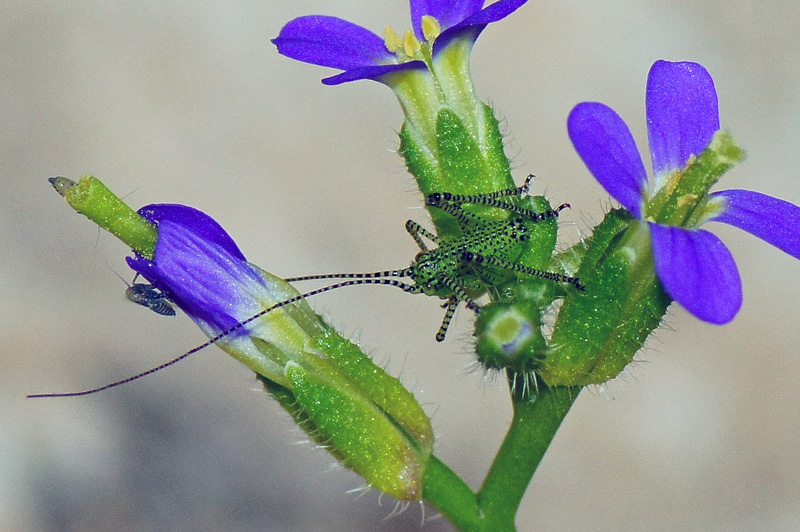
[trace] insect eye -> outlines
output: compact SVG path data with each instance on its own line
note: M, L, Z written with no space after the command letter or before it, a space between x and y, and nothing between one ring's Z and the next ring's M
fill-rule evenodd
M432 193L427 196L426 200L426 204L428 205L435 206L440 204L441 202L441 194L439 193Z

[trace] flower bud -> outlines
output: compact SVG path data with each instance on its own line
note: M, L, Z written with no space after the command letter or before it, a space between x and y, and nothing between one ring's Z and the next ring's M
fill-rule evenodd
M131 267L165 293L201 327L222 349L254 370L271 389L283 389L287 402L280 401L313 437L324 445L347 466L362 475L370 485L399 499L416 500L420 498L422 477L434 443L430 421L414 397L398 381L372 362L359 348L341 337L324 324L303 299L287 304L281 303L298 297L298 292L287 283L247 262L232 240L214 220L199 211L180 205L150 205L138 211L159 228L159 236L153 261L138 257L128 260Z
M355 345L333 332L313 338L308 347L308 351L323 357L330 364L310 370L292 361L285 369L289 385L285 388L262 378L266 388L314 440L323 445L346 466L363 476L370 486L401 500L419 500L422 495L422 480L433 445L433 435L429 420L412 394L396 379L377 366Z
M191 207L171 204L148 205L135 213L95 178L84 178L77 184L65 178L54 178L50 181L71 206L134 247L135 256L127 259L130 267L152 284L151 288L186 312L219 348L254 370L267 389L307 432L343 463L364 477L370 486L403 500L419 500L422 496L422 479L435 442L429 419L410 391L379 367L354 344L341 337L325 324L290 284L248 262L230 236L211 217Z
M541 323L538 319L540 309L534 309L526 302L517 303L495 302L487 305L482 309L476 324L476 333L477 341L476 350L479 362L485 367L491 369L509 369L515 373L530 373L537 369L546 349L545 341L541 331Z

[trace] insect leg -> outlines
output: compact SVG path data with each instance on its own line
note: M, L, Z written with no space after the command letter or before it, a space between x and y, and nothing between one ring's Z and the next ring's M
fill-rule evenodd
M518 197L528 192L530 183L535 176L530 174L522 186L485 194L467 195L459 195L446 192L429 194L426 198L426 205L437 207L458 218L453 211L461 210L462 204L470 204L496 208L519 214L533 221L537 222L556 217L561 210L571 206L565 203L555 209L542 212L537 212L502 201L497 199L514 196ZM465 221L459 220L459 224Z
M482 200L480 196L467 197L476 201L466 202L467 203L502 209L510 212L519 214L532 221L538 222L557 217L561 210L571 207L567 202L560 205L555 209L538 212L522 207L516 206L505 202L492 199ZM471 213L464 211L460 202L446 201L440 201L435 203L431 203L426 200L426 204L430 206L434 206L446 212L456 218L459 224L464 224L483 219ZM446 193L437 195L444 197Z
M415 241L421 250L424 252L430 251L422 239L423 236L433 243L438 245L439 241L438 237L427 230L417 223L412 220L407 220L405 226L406 230Z
M443 201L435 204L428 203L426 199L426 204L440 209L454 217L462 230L469 231L469 227L482 227L489 223L485 219L475 214L465 211L461 206L461 204ZM505 209L511 206L501 202L497 202Z
M451 296L443 306L446 306L446 311L440 327L435 336L436 341L440 342L444 341L445 337L453 316L460 301L455 296Z
M504 269L515 272L522 273L532 276L558 282L567 283L572 285L580 291L585 291L585 286L581 284L578 277L571 277L560 273L541 270L519 264L501 260L489 255L483 255L465 250L461 255L461 260L468 263L474 263L478 265L486 265Z
M489 193L470 195L455 194L446 192L429 194L426 199L430 198L433 201L446 201L459 204L483 204L483 202L505 197L520 196L528 192L531 180L536 177L530 173L522 186L513 188L506 189Z
M457 278L445 274L441 274L436 277L438 283L452 292L452 294L443 306L447 309L440 328L435 337L438 342L442 342L445 338L446 333L456 309L459 303L464 302L468 308L478 313L480 309L480 305L470 297L463 287L459 282Z
M514 212L518 212L534 222L544 221L551 218L557 218L560 212L565 209L572 206L568 203L563 203L554 209L538 212L526 209L515 210Z

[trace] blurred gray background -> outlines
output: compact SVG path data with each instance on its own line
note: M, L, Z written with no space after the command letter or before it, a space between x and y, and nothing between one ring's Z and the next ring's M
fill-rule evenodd
M252 261L281 276L405 267L417 249L402 227L408 217L427 224L421 200L395 151L402 115L391 91L368 80L331 88L318 81L333 72L280 57L270 42L286 21L304 14L332 14L381 32L387 24L401 31L409 27L406 1L278 2L5 2L0 9L0 254L0 531L167 530L292 531L419 530L423 510L417 505L386 521L395 503L372 492L357 498L358 476L335 468L326 452L305 443L286 415L259 389L249 371L214 348L130 386L79 399L25 400L25 393L86 389L132 375L179 354L205 339L187 318L165 319L126 301L116 271L130 279L125 246L69 209L45 180L52 175L97 175L135 207L154 202L179 202L199 207L221 222ZM798 323L800 263L736 229L716 227L738 260L745 291L744 307L732 325L717 327L698 322L677 306L625 376L581 394L527 492L518 521L520 530L796 531L800 519L800 366ZM645 149L644 87L648 69L657 58L700 61L717 81L722 121L748 150L748 160L725 177L722 188L750 188L800 203L800 40L796 37L800 6L796 1L695 0L595 2L532 2L481 36L472 59L478 93L502 116L518 182L530 171L540 176L535 190L574 207L562 217L561 241L570 244L601 218L610 200L580 162L566 136L565 117L578 101L601 100L619 111ZM442 313L438 301L385 287L358 287L318 296L312 305L413 389L434 418L438 455L477 489L506 428L510 413L503 383L470 369L470 314L462 310L445 344L433 341ZM423 531L451 530L442 519L426 522Z

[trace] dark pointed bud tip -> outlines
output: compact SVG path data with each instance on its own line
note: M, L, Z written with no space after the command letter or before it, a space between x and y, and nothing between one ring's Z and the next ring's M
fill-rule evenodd
M63 177L52 177L48 179L48 180L55 190L63 197L69 189L76 185L76 182L70 179Z

